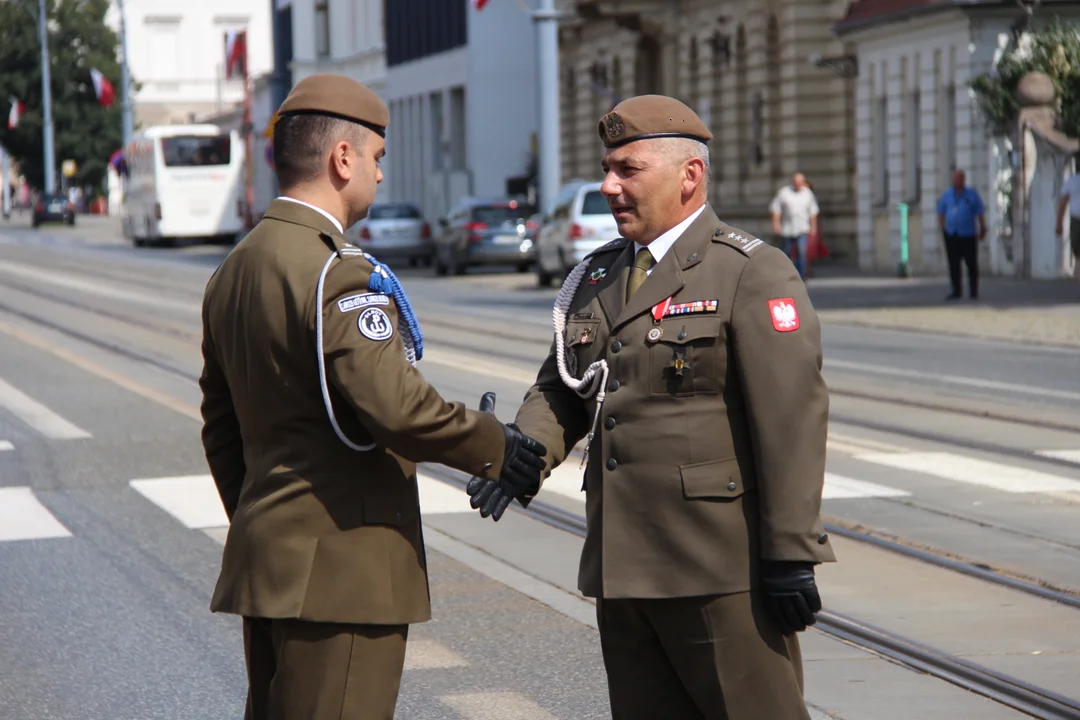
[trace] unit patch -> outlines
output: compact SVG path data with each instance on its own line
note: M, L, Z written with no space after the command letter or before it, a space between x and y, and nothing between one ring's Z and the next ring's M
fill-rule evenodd
M793 298L782 298L780 299L772 299L768 301L769 308L773 326L776 331L781 332L790 332L796 330L800 327L800 321Z
M376 307L369 307L360 314L358 321L358 328L364 336L374 341L384 341L393 336L394 332L393 324L384 311Z
M390 298L386 295L378 293L364 293L347 297L338 301L339 310L344 313L371 305L380 305L385 306L389 304Z

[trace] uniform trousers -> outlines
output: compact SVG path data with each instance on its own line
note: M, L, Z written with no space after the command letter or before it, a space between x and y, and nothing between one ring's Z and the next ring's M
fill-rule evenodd
M944 238L949 267L953 296L958 297L962 296L962 284L961 261L967 266L970 296L975 299L978 295L979 274L978 265L978 238L974 236L962 236L945 233Z
M804 700L801 652L797 636L783 637L764 608L756 591L728 595L663 599L598 599L597 614L613 720L810 720Z
M292 619L243 618L243 631L249 686L245 720L393 720L404 662L408 625L358 625L309 622Z

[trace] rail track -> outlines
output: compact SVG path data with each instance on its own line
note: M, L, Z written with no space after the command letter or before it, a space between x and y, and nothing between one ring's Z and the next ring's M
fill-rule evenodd
M962 659L930 646L904 637L839 613L824 611L817 615L816 628L829 635L992 700L1041 720L1077 720L1080 716L1080 702L1046 689ZM539 500L533 500L526 509L516 504L511 506L515 511L582 538L586 532L585 517ZM1080 600L1077 596L1053 592L1034 584L990 574L976 577L1020 591L1080 608ZM425 474L464 491L469 477L439 466L424 466ZM974 574L934 556L924 557L915 555L918 559L967 574ZM873 543L904 555L911 555L910 548L878 539ZM855 539L865 539L852 533L837 533Z

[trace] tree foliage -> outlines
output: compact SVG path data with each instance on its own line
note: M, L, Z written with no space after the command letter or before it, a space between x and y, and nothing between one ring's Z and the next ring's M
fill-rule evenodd
M120 71L117 34L104 22L111 0L46 0L55 150L58 180L61 163L67 159L76 160L78 171L72 183L99 186L106 175L109 157L122 143ZM39 190L45 186L41 65L36 21L23 5L36 12L36 0L0 0L0 115L0 142L17 162L30 184ZM116 99L110 108L104 108L97 101L90 74L90 67L98 68L116 87ZM11 95L25 103L26 111L15 131L8 130L6 120Z
M1080 135L1080 34L1075 27L1056 17L1044 26L1030 30L1023 42L1010 45L998 62L993 72L976 77L971 83L980 105L995 134L1011 137L1020 108L1015 97L1015 90L1021 78L1029 72L1037 71L1047 74L1053 82L1057 96L1059 124L1061 130L1073 137Z

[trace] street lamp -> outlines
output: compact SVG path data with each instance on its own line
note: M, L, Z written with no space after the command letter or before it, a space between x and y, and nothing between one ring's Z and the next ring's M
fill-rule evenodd
M49 194L55 193L56 181L55 174L56 170L52 105L50 63L47 39L47 23L46 4L45 0L38 0L37 15L24 0L15 0L17 4L29 13L34 19L37 26L40 46L42 85L43 127L43 140L45 175L45 191Z
M128 51L126 31L126 21L123 0L116 0L120 17L120 42L122 55L121 72L122 102L122 127L123 147L128 148L133 139L134 130L133 111L131 99L131 91L130 70L128 62Z

